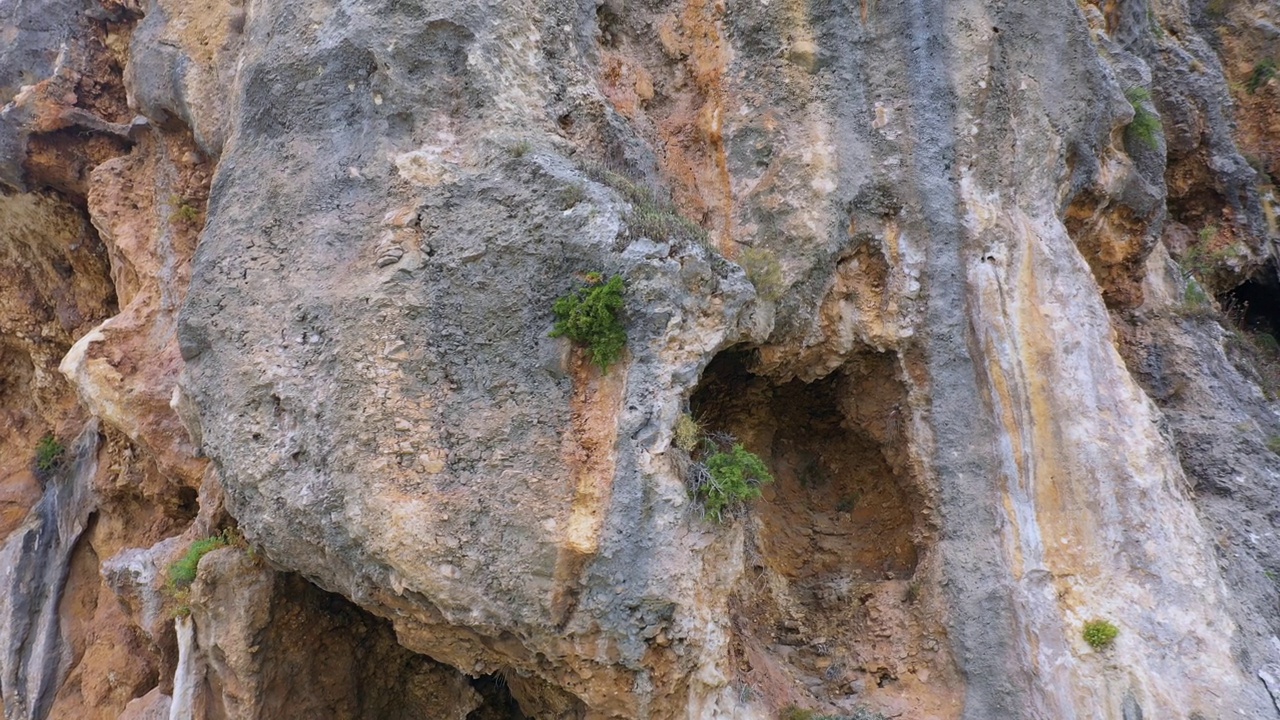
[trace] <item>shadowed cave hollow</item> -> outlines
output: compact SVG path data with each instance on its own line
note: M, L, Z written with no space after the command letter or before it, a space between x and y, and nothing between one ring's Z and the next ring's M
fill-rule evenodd
M918 644L924 634L913 605L920 589L913 579L924 540L920 492L908 469L905 438L906 394L898 376L896 355L866 352L826 377L809 383L794 379L783 383L751 373L749 352L730 349L711 361L691 399L691 410L707 431L728 431L767 462L775 478L751 509L748 521L747 573L738 591L739 625L746 643L767 656L784 658L817 698L847 695L848 683L892 684L902 670L894 660Z
M238 677L256 676L257 686L255 698L260 716L283 719L317 719L406 720L453 717L466 710L466 720L522 720L528 716L515 696L518 689L537 702L541 684L526 679L519 688L512 687L501 673L476 677L399 645L391 622L373 614L340 595L323 590L295 573L274 573L269 598L257 598L268 603L269 621L254 634L254 654L262 664L230 670L206 675L210 717L234 717L236 709L224 706L223 699L243 691ZM212 648L215 669L225 664L223 650Z
M1225 294L1222 302L1236 323L1249 332L1258 333L1265 333L1274 337L1280 337L1280 277L1273 262L1268 262L1265 266L1256 272L1247 280Z
M844 577L851 581L909 578L917 565L917 550L912 537L915 524L913 493L896 477L882 442L900 435L900 390L895 380L887 392L866 393L858 378L838 372L808 384L796 379L780 385L748 371L744 352L723 352L709 365L691 401L691 410L707 429L729 431L767 462L776 479L752 511L762 525L758 540L765 563L789 579L809 583ZM892 372L888 358L874 358L862 364L873 373ZM879 428L866 425L876 415Z

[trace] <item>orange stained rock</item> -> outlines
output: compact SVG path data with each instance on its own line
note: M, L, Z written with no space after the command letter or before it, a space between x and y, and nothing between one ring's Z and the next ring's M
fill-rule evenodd
M580 571L599 548L600 537L611 500L616 462L617 427L625 382L625 365L621 362L614 364L608 373L602 373L590 361L587 351L574 347L570 363L574 386L571 401L571 431L564 434L563 455L575 488L556 563L551 609L555 624L563 624L575 608Z

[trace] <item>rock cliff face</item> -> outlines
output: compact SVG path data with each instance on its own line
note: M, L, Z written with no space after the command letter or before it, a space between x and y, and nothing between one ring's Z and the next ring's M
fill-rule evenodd
M1219 719L1280 717L1280 300L1274 178L1280 177L1280 9L1275 0L1010 4L993 0L629 0L439 2L435 0L0 0L0 690L6 718L618 718ZM690 457L673 439L684 414L761 456L776 479L750 507L717 524L690 498ZM553 303L593 274L624 277L626 352L605 372L553 329ZM1112 644L1092 647L1082 629L1103 619L1120 630Z

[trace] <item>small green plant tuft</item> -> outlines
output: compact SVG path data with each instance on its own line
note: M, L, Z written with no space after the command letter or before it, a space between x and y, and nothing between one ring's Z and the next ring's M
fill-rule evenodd
M1245 252L1239 242L1220 242L1221 231L1217 225L1210 223L1197 230L1197 239L1187 247L1178 260L1183 276L1189 283L1194 280L1206 291L1225 285L1224 268L1230 265L1233 258L1240 256Z
M699 225L679 214L671 202L661 197L645 184L633 180L598 163L585 163L582 169L591 179L614 189L630 203L631 208L626 217L627 224L632 234L660 241L676 241L705 243L708 235Z
M676 423L674 444L682 453L678 454L690 496L705 518L720 523L742 511L750 501L761 497L761 486L774 481L767 467L760 457L746 450L732 434L724 432L708 432L691 416L685 415Z
M703 429L700 423L691 415L686 413L681 415L674 428L674 444L680 449L691 453L696 450L703 440Z
M177 208L174 213L174 217L176 220L189 225L196 223L199 218L199 211L192 205L184 203Z
M169 586L171 590L185 590L196 580L198 566L202 557L212 551L230 545L231 540L226 532L194 541L183 556L169 566L168 571Z
M589 349L592 360L603 372L607 372L609 366L620 358L626 344L626 332L620 318L624 303L623 297L624 283L622 276L615 276L606 283L594 283L557 299L553 306L556 322L550 337L567 337L574 343Z
M1094 650L1101 650L1111 645L1119 633L1118 627L1106 620L1096 619L1085 623L1082 633L1083 638Z
M513 158L521 158L528 154L532 149L532 143L527 139L523 139L509 146L508 151Z
M702 503L708 517L717 522L723 521L725 514L744 504L761 496L761 485L772 483L773 479L762 459L736 443L726 451L718 451L708 456L705 463L709 476L709 481L699 488L696 496Z
M560 205L563 210L569 210L583 202L587 199L587 194L584 186L580 183L575 183L565 187L560 194Z
M1229 307L1223 320L1234 325L1238 329L1226 333L1223 346L1234 363L1255 381L1268 400L1280 398L1280 344L1272 334L1263 331L1249 329L1241 315L1242 311L1239 306Z
M1160 119L1145 106L1151 99L1151 94L1146 88L1135 87L1126 91L1125 95L1134 111L1134 117L1126 131L1132 138L1143 143L1153 150L1158 149L1158 138L1162 130Z
M759 296L763 299L772 302L778 300L782 295L784 287L784 281L780 263L774 253L764 248L746 248L739 257L739 263L755 287Z
M175 195L169 198L169 203L172 208L170 219L171 223L192 226L197 224L200 218L200 212L196 205L187 199Z
M636 235L662 241L680 238L705 241L705 231L674 211L655 205L636 205L628 215L628 225Z
M1273 436L1268 439L1266 445L1267 449L1280 456L1280 436Z
M46 434L39 441L36 447L36 456L35 461L37 470L42 474L50 473L56 470L61 466L65 453L65 447L51 434Z
M1210 298L1198 281L1193 278L1187 278L1183 296L1182 305L1178 312L1182 317L1196 319L1205 319L1216 316L1216 311Z
M1152 8L1148 6L1147 13L1147 17L1149 26L1154 37L1158 39L1162 39L1167 35L1159 21L1159 19Z
M1257 90L1267 84L1277 73L1277 64L1275 59L1271 58L1266 58L1256 63L1250 75L1245 84L1247 92L1251 95L1255 94Z

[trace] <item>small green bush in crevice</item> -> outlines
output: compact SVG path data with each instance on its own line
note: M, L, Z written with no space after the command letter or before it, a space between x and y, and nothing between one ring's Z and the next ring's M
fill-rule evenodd
M1134 111L1134 117L1125 132L1155 151L1158 147L1158 137L1162 130L1160 119L1153 113L1146 109L1146 103L1151 100L1150 90L1140 87L1135 87L1126 91L1125 95Z
M173 617L183 617L191 614L190 599L190 589L197 576L199 563L204 556L218 548L233 547L243 550L253 562L257 562L258 554L237 528L227 528L217 534L193 541L184 554L167 568L166 590L171 599L176 603L170 610Z
M1096 650L1101 650L1111 645L1119 633L1119 629L1108 620L1096 619L1085 623L1082 633L1083 640Z
M510 155L515 158L521 158L528 154L532 149L532 143L527 139L522 139L508 146L507 150Z
M1148 7L1147 14L1148 23L1153 36L1158 39L1163 39L1167 34L1160 23L1159 19L1152 8Z
M1225 270L1234 258L1244 256L1246 252L1239 242L1219 243L1220 230L1217 225L1207 224L1197 232L1197 239L1188 246L1178 259L1182 276L1187 284L1184 294L1184 307L1193 311L1208 308L1212 310L1210 291L1227 283Z
M703 433L701 426L690 416L685 414L675 428L675 445L687 454L688 462L683 473L691 496L706 517L717 523L723 522L746 507L749 502L761 497L761 487L774 481L762 458L747 450L729 433Z
M171 590L185 590L196 580L198 566L202 557L212 551L230 545L231 541L227 534L223 533L194 541L183 556L169 566L168 571L168 582Z
M624 283L622 276L614 276L605 283L597 272L588 275L589 287L581 288L556 300L553 309L556 321L550 337L566 337L576 344L589 350L592 361L604 372L620 358L626 344L626 332L620 318L624 303L623 295Z
M176 195L170 197L169 202L172 209L170 216L170 222L174 224L192 226L197 225L201 214L199 209L193 201Z
M1211 300L1198 281L1192 277L1187 279L1184 292L1182 305L1178 313L1184 317L1203 319L1216 316L1216 310Z
M1277 70L1277 62L1272 58L1266 58L1256 63L1248 79L1245 84L1247 92L1252 95L1276 76Z
M1255 382L1268 400L1280 399L1280 343L1269 333L1249 330L1238 316L1238 311L1233 308L1219 319L1226 331L1223 345L1229 359L1248 377Z
M700 494L709 517L718 522L722 520L723 513L735 506L760 497L762 485L772 482L773 478L765 464L758 456L735 443L729 450L716 452L707 457L705 462L711 481L704 485Z
M1267 332L1259 331L1253 333L1253 339L1256 346L1262 351L1274 357L1280 355L1280 341L1275 336Z
M560 193L560 205L563 210L570 210L587 199L587 195L585 187L579 183L574 183L563 188Z
M36 447L35 465L39 474L45 475L56 471L62 464L65 453L65 447L51 434L47 434L41 438Z
M703 430L701 423L688 413L681 415L674 428L673 441L678 448L687 452L694 452L702 440Z

